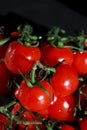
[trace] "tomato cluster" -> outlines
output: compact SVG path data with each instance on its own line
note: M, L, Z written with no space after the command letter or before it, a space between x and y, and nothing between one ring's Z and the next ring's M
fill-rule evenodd
M27 129L25 130L51 130L55 129L62 130L75 130L77 126L74 124L78 124L78 129L84 130L84 125L86 129L87 123L87 65L87 49L86 42L87 37L85 34L81 33L77 35L67 36L64 30L57 27L52 28L50 31L46 32L45 38L42 36L38 36L33 33L33 28L29 25L20 25L17 31L11 31L9 35L1 34L0 37L0 95L12 95L12 100L5 105L0 105L0 130L7 130L5 129L14 130L16 129L21 130Z

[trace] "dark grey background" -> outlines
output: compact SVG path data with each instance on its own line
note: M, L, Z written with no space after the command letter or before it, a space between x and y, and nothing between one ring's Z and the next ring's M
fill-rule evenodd
M84 0L78 2L78 0L76 4L75 1L59 0L2 0L2 2L0 4L0 15L3 16L11 16L9 17L10 18L6 17L5 22L7 21L8 24L8 19L10 19L9 21L11 22L11 17L14 17L11 15L16 15L28 20L31 20L36 23L46 27L51 27L55 25L56 25L62 28L66 29L67 32L74 32L76 30L80 30L85 29L83 30L87 31L87 15L85 10L85 8L86 10ZM16 17L15 18L16 20Z

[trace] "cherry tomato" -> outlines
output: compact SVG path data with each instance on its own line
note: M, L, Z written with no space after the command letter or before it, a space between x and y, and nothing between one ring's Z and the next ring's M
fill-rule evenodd
M87 72L87 51L82 51L84 52L76 52L74 55L74 59L73 57L74 61L73 59L73 65L76 70L79 74L86 74Z
M9 124L8 118L3 114L0 113L0 130L7 130L7 128Z
M85 47L87 47L87 41L85 41L84 44Z
M12 114L16 114L21 107L19 103L16 103L13 108L11 112Z
M20 118L24 120L24 121L27 120L25 121L35 122L41 122L41 120L35 116L32 112L28 111L24 111L20 114ZM24 130L26 128L28 130L37 130L36 127L36 126L40 128L38 129L45 130L45 126L43 124L39 124L39 123L37 125L33 123L28 125L20 124L18 126L18 130Z
M51 67L52 67L61 62L64 64L68 64L71 65L73 61L73 55L72 51L68 48L61 48L53 47L49 47L48 46L47 51L44 51L45 53L44 61L46 65L50 66Z
M7 43L0 46L0 59L4 59L5 55L8 45Z
M46 65L46 61L45 60L46 56L46 52L47 52L49 47L51 47L51 46L48 41L41 40L40 43L41 56L41 59L40 60L43 65Z
M23 72L23 74L29 71L29 69L30 71L32 67L35 62L40 59L41 54L39 48L37 47L31 47L20 44L18 41L14 41L10 43L6 52L5 59L5 63L8 69L12 71L12 72L17 74L21 73L18 71L20 70L22 74Z
M59 65L56 69L56 74L55 72L51 79L51 81L55 94L63 96L66 96L72 94L74 91L75 93L75 91L78 87L78 85L79 81L78 76L76 72L72 66L68 65L67 65L61 64L63 65Z
M5 65L5 64L2 60L0 63L0 94L2 95L10 93L10 90L9 90L7 85L9 80L12 75L12 74Z
M38 111L38 114L44 118L48 118L49 116L48 108L47 108L45 109L44 109L40 111Z
M82 130L86 130L87 126L87 117L84 117L83 119L79 121L80 129Z
M44 80L39 83L46 89L46 91L41 88L37 85L34 86L30 88L26 83L24 80L23 80L20 85L20 87L16 89L14 94L17 99L18 99L23 106L25 108L32 111L37 112L42 110L48 108L48 105L49 107L51 101L53 97L53 91L52 87L48 82ZM46 93L47 92L49 93Z
M48 109L49 113L49 117L50 117L57 120L66 121L71 121L75 120L74 113L74 109L76 105L76 101L75 97L71 95L63 97L61 97L56 95L55 94L54 99L51 103L51 104Z
M0 59L4 59L5 53L7 49L8 45L8 43L4 43L6 44L0 45ZM4 39L6 37L3 33L1 36L0 34L0 40Z
M69 125L63 125L61 129L62 130L75 130L75 128L73 126Z
M11 32L10 36L13 37L17 36L21 33L17 31L12 31L14 32Z

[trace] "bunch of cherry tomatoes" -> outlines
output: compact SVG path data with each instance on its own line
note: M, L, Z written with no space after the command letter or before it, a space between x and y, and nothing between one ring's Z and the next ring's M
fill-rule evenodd
M0 105L0 130L55 130L53 129L60 130L74 130L78 129L82 130L86 130L87 124L87 35L83 31L72 35L67 35L65 30L61 29L57 27L53 27L52 29L48 30L44 36L35 34L33 32L33 28L29 25L19 25L15 31L14 30L9 33L8 32L4 33L5 28L3 27L0 28L0 95L11 95L12 99L10 102L4 105Z

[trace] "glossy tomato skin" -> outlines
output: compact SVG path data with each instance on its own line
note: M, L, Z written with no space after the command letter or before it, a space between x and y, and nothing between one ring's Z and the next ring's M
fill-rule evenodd
M87 128L87 117L84 117L83 119L79 121L80 129L82 130L86 130Z
M56 68L56 72L54 74L51 79L51 81L55 94L63 96L66 96L72 94L74 91L75 93L75 91L78 87L79 82L78 75L72 66L68 65L65 65L63 64L61 65Z
M16 114L19 110L21 107L19 103L16 103L12 109L11 113L14 114Z
M49 116L48 108L44 109L43 109L39 111L38 112L39 115L44 118L48 118Z
M50 104L53 97L53 91L52 87L48 82L44 80L39 83L47 90L48 94L45 92L47 91L45 91L37 85L36 85L31 88L28 86L27 85L25 81L23 80L20 85L20 87L16 89L14 94L15 96L20 102L23 106L25 108L28 110L30 110L36 112L40 111L44 109L48 108L48 107Z
M14 41L10 43L6 52L5 59L5 63L8 69L12 71L12 72L17 74L21 73L18 71L20 70L22 74L23 72L23 74L29 71L29 69L30 71L32 67L35 62L40 59L41 55L40 50L38 47L32 47L26 46L22 44L21 45L18 41Z
M48 109L49 113L49 117L50 117L57 120L64 121L74 121L75 120L74 113L74 109L76 105L76 101L75 97L71 95L63 97L55 95L54 99L55 100L51 102L51 104Z
M65 124L67 125L63 125L61 129L62 130L75 130L75 128L73 126L69 125Z
M12 75L12 74L8 69L3 61L1 61L0 64L0 95L2 95L10 93L10 90L9 90L7 85L9 80Z
M47 51L45 51L45 54L46 56L44 60L45 64L51 67L52 67L61 62L64 64L68 64L71 65L73 61L73 55L72 51L68 48L62 48L52 47L53 46L49 47Z
M79 74L86 74L87 72L87 51L82 51L84 52L78 52L74 53L73 64L74 67Z

